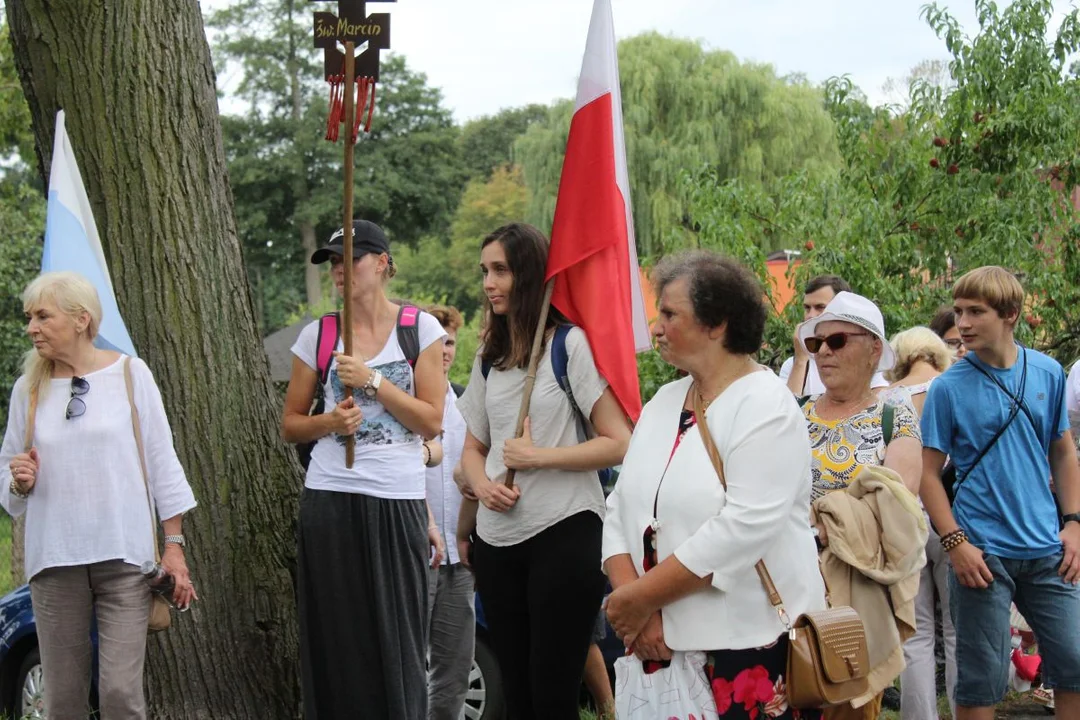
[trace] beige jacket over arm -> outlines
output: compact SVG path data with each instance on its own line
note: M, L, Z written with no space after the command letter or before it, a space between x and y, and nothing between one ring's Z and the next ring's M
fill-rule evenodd
M903 643L915 633L914 601L918 591L920 571L926 563L925 552L928 531L923 512L916 497L905 487L898 474L884 467L865 465L845 491L830 493L814 503L812 513L827 530L828 545L821 554L821 565L832 606L850 605L857 611L865 626L871 667L868 693L852 701L854 707L864 705L896 679L904 668Z

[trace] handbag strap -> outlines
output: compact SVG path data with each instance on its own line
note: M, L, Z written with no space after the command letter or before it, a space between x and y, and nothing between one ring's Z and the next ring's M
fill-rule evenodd
M24 452L29 453L33 446L33 442L35 429L36 415L38 405L39 395L38 387L34 386L30 392L29 403L24 440Z
M700 392L694 387L693 392L693 407L697 426L707 453L723 487L727 491L727 485L723 469L723 463L715 443L709 430L706 418L706 413ZM755 569L772 606L776 609L785 630L791 633L793 629L781 596L774 583L763 559L755 564Z
M133 381L130 366L131 356L125 356L124 363L124 372L126 391L131 413L131 417L141 470L147 497L150 514L155 561L159 564L161 559L158 544L156 517L148 481L148 474L145 459L145 453L138 412L134 398Z

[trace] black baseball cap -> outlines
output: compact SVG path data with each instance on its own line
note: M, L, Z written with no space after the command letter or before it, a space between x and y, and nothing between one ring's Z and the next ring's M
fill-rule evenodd
M355 219L353 223L353 260L358 259L369 253L389 253L389 243L383 230L377 224L361 219ZM340 228L330 238L327 244L313 253L310 260L311 264L321 264L327 262L333 256L342 256L344 252L344 228Z

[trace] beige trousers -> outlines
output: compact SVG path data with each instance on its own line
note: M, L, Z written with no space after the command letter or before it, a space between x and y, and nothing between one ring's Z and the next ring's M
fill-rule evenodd
M32 603L35 615L46 695L46 712L50 720L86 720L88 706L92 664L91 623L96 614L98 642L98 695L101 720L144 720L146 716L143 677L150 598L148 588L138 568L119 559L87 565L48 568L38 573L30 582Z

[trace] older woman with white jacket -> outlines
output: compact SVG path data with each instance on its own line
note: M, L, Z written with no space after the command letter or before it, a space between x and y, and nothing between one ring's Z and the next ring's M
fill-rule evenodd
M689 375L662 388L645 407L632 438L616 488L609 498L603 545L604 567L614 589L607 603L608 619L627 647L642 661L669 661L673 650L706 652L706 671L720 711L728 718L793 717L799 714L787 706L784 683L788 638L754 568L763 558L791 617L827 606L810 523L810 448L805 422L795 400L778 377L760 367L751 356L760 349L766 314L761 287L749 271L731 259L699 250L666 259L653 273L661 310L653 332L663 358ZM692 411L696 402L704 406L708 428L722 460L726 490L707 453Z
M0 453L0 503L12 516L25 515L25 571L29 582L44 677L46 715L55 720L86 718L93 664L97 666L97 688L101 718L146 718L143 676L152 595L139 566L155 558L155 514L165 537L160 566L174 579L173 603L184 609L197 598L184 557L183 516L197 504L174 449L172 433L151 370L141 361L93 345L104 315L95 287L83 276L68 272L45 273L30 283L23 295L28 334L34 345L12 392L7 428ZM97 625L97 663L91 640L91 620Z

